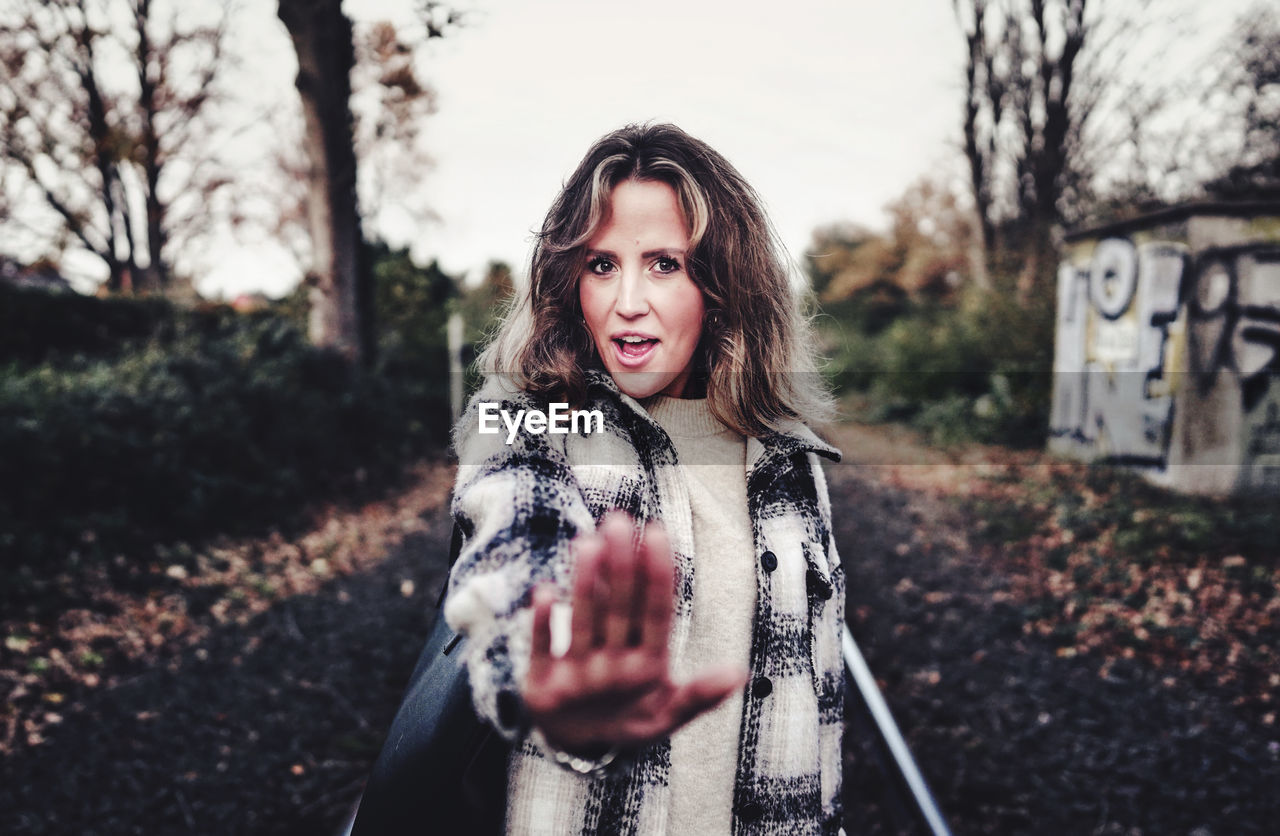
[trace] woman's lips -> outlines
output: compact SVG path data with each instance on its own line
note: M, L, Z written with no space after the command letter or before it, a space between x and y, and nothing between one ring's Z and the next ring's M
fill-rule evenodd
M641 366L646 362L658 345L658 340L650 338L640 342L630 342L620 339L612 340L616 357L621 365L633 368Z

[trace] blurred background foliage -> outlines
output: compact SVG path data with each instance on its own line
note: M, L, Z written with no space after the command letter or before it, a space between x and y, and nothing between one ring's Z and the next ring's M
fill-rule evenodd
M414 26L354 29L337 0L277 4L300 61L299 97L316 114L275 175L279 199L254 216L232 186L263 194L262 181L241 182L217 153L225 114L238 98L224 45L234 6L189 30L164 23L177 6L137 4L131 17L99 18L71 0L20 0L0 28L0 72L12 95L0 96L0 163L13 184L0 192L0 227L52 229L38 263L0 256L0 566L122 553L136 543L284 525L316 499L355 496L393 482L405 462L446 445L450 419L447 322L455 313L463 321L467 383L475 383L470 360L515 286L511 269L495 262L475 287L367 237L364 225L401 192L395 178L428 167L419 140L437 101L425 76L429 43L466 25L466 17L437 2L418 2ZM1280 75L1280 20L1261 2L1242 19L1195 88L1176 88L1153 57L1122 49L1152 5L1099 5L1059 2L960 0L952 4L967 55L957 125L962 150L887 205L884 229L839 221L815 230L802 262L819 304L818 323L831 381L856 419L907 421L941 444L976 440L1026 446L1043 444L1051 383L1057 241L1066 228L1121 219L1158 206L1194 199L1273 199L1280 195ZM308 279L285 299L241 298L227 306L199 300L183 255L207 234L204 221L230 207L226 223L262 229L297 252ZM13 288L58 278L64 260L76 253L100 260L107 278L97 297ZM304 60L335 37L353 45L340 67ZM150 70L187 54L197 86ZM139 85L102 86L120 66L136 70ZM351 178L356 188L330 188L317 171ZM94 63L109 44L118 66ZM322 166L303 156L342 151ZM179 178L186 169L211 172L208 180ZM82 67L80 74L45 72L53 65ZM35 101L68 103L66 108L31 109ZM1151 37L1177 39L1171 24ZM1189 105L1208 117L1185 120Z
M185 308L160 298L95 297L0 287L5 364L0 373L0 568L14 593L37 564L46 573L53 562L111 558L152 543L290 527L310 503L339 496L356 499L393 485L407 463L446 446L451 421L445 321L455 308L491 312L510 287L488 283L466 292L435 264L416 266L405 251L369 244L375 284L379 350L376 365L365 368L310 344L305 335L306 287L281 300L240 300L237 306L207 303ZM499 264L494 276L510 274Z
M972 260L983 257L975 250L972 215L960 197L940 181L922 179L886 209L892 221L888 233L880 234L851 225L834 225L816 230L804 264L818 299L820 314L816 319L830 383L845 399L846 417L867 421L902 421L923 430L935 443L998 442L1015 446L1036 446L1044 443L1051 390L1054 314L1052 293L1041 293L1022 300L1014 289L1020 268L1015 258L1002 254L985 288L973 280Z
M1275 201L1280 197L1280 17L1272 5L1258 3L1237 20L1215 63L1193 85L1157 68L1161 57L1120 48L1153 5L1093 7L1099 17L1086 19L1085 4L961 1L954 4L967 47L962 173L944 168L920 179L885 208L889 228L881 233L848 223L816 229L803 263L823 314L817 320L827 354L830 381L846 398L849 418L906 421L940 444L976 441L1035 447L1046 439L1052 381L1057 251L1064 231L1117 221L1190 200ZM1193 101L1201 118L1184 118Z

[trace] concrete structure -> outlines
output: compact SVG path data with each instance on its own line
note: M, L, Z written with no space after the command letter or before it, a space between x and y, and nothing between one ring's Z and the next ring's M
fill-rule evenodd
M1179 490L1217 494L1236 492L1280 494L1280 201L1226 204L1188 204L1108 226L1069 234L1059 273L1050 450L1090 461L1105 461L1138 466L1154 480Z

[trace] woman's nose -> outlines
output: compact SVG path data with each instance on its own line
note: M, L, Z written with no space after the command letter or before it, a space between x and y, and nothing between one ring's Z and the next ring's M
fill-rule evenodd
M647 295L647 284L643 276L636 271L624 269L620 278L618 294L615 307L617 313L621 316L628 318L638 317L648 312L650 307Z

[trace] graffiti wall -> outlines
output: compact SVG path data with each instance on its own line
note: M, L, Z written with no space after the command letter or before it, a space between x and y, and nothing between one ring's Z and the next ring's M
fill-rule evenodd
M1253 489L1280 493L1280 243L1268 240L1221 244L1233 236L1197 234L1195 217L1170 229L1134 230L1077 241L1059 269L1051 448L1080 458L1133 465L1178 489L1217 493Z

